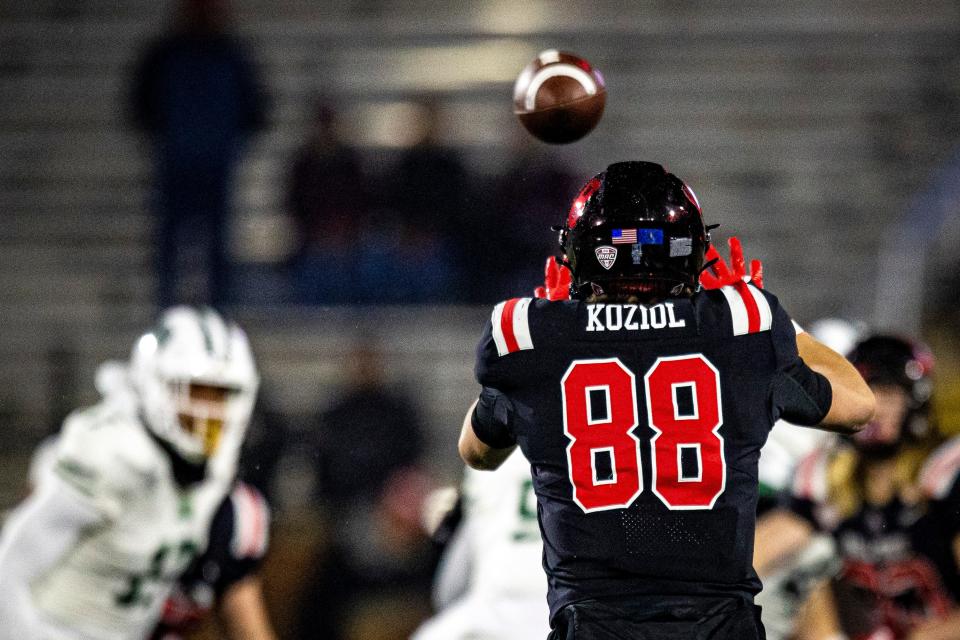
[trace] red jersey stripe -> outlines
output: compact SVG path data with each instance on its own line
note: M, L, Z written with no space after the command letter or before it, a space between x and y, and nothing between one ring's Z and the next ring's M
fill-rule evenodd
M760 312L756 301L747 288L749 285L744 282L738 282L734 286L742 299L747 312L748 320L748 333L754 333L760 331Z
M507 353L512 353L519 350L519 345L514 331L513 320L514 310L520 299L516 298L507 301L504 305L501 317L500 327L507 349Z

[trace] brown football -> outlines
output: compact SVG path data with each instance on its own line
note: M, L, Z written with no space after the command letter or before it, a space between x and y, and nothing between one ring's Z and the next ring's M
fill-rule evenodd
M570 143L581 138L591 131L599 121L604 111L606 95L605 85L602 74L584 59L574 54L550 49L542 52L523 69L514 86L514 112L527 130L542 141L554 144Z

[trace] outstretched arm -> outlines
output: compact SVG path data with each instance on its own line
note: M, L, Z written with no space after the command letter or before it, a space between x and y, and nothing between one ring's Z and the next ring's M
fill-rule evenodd
M17 508L5 525L0 543L0 593L5 594L0 600L0 617L6 637L28 640L39 637L40 625L30 594L30 584L56 564L75 543L84 530L102 521L102 516L91 504L80 498L74 488L59 480L52 479L43 484Z
M473 468L480 470L493 470L498 468L516 448L516 444L503 443L505 447L496 447L486 443L478 436L474 427L474 416L479 403L483 398L473 403L468 410L463 421L458 446L460 455L466 464Z
M808 367L827 378L832 388L832 400L829 410L817 427L842 433L855 433L873 418L875 407L875 398L869 387L854 366L844 357L818 341L805 332L797 334L797 345L800 356Z
M226 628L228 637L232 640L276 640L276 636L270 623L264 603L260 578L254 574L232 584L221 597L218 606L219 617Z
M784 561L806 545L814 534L813 527L804 519L785 509L776 509L765 514L757 520L755 535L754 557L753 559L754 567L760 577L765 578L778 570Z

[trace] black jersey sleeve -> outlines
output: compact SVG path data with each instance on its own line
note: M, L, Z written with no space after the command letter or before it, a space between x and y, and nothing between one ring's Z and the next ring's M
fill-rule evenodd
M537 353L543 350L534 351L534 327L538 313L539 301L529 298L515 298L496 304L486 323L478 346L475 370L476 379L482 386L491 387L509 393L531 376L536 368Z
M919 475L919 485L929 504L931 513L950 538L960 534L960 436L955 436L938 447L926 460Z
M536 376L538 365L534 350L533 327L537 302L530 298L515 298L500 303L495 306L486 324L477 348L475 376L482 389L475 409L471 419L474 432L481 441L494 448L506 448L516 444L516 436L514 432L514 406L509 395L532 376Z
M810 426L819 424L829 411L832 401L832 388L827 378L809 368L799 355L796 342L797 329L790 317L780 304L775 296L767 292L762 292L769 304L772 316L771 337L774 347L777 369L770 386L771 416L773 420L783 419L794 424Z
M772 317L771 324L771 334L778 368L782 368L791 364L799 358L796 341L797 329L790 316L782 306L775 295L765 290L761 290L762 295L766 298L770 308Z
M499 388L503 386L507 379L507 370L502 363L494 340L492 323L489 319L485 324L484 329L476 350L476 360L474 372L477 382L484 386L489 386Z
M513 430L513 418L514 412L512 403L506 395L493 387L483 387L480 394L471 419L474 432L481 441L493 448L505 448L513 446L517 443L515 434Z
M251 486L239 481L231 493L224 499L212 523L210 542L206 555L208 576L215 576L212 586L218 595L223 594L229 587L257 571L262 563L268 544L270 518L268 506L263 496ZM211 565L216 565L216 571L210 571Z

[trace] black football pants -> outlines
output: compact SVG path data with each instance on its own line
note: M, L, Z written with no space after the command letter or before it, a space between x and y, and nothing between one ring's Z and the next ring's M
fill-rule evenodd
M556 616L548 640L765 640L765 633L760 618L760 607L741 598L686 598L669 596L655 600L649 599L588 600L566 606Z

